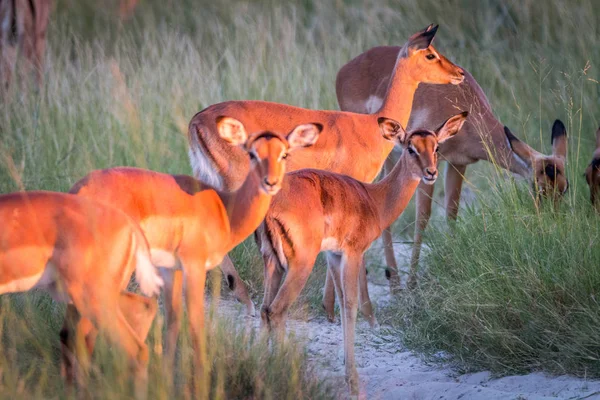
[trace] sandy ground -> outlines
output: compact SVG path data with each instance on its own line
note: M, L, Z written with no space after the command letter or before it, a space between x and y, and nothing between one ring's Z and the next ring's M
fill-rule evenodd
M557 399L600 399L600 381L589 381L567 376L552 377L541 373L535 373L519 376L510 376L494 379L489 372L460 374L448 367L426 363L413 353L405 349L396 336L388 333L384 325L377 331L372 330L365 321L359 320L356 338L356 359L361 382L361 399L516 399L520 400ZM287 331L306 343L310 359L315 363L318 373L343 388L344 382L344 374L341 325L331 324L323 317L316 317L307 321L289 320L287 324ZM243 307L232 300L223 299L219 307L219 314L223 313L258 329L260 325L260 317L252 318L243 318ZM368 284L372 301L380 306L390 299L387 286ZM347 392L341 390L342 398L347 398ZM400 253L408 254L402 249L398 249Z

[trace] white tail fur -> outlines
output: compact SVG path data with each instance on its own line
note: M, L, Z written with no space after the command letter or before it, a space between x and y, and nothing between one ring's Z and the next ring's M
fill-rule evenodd
M135 279L144 295L151 296L158 295L164 283L153 264L151 262L148 252L141 249L136 249L136 264Z

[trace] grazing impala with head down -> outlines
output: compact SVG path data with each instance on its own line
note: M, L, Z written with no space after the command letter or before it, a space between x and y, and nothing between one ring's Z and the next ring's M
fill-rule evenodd
M479 85L468 71L464 71L464 81L459 85L420 85L416 91L407 130L416 127L433 128L458 110L469 110L471 116L458 136L440 147L440 157L447 162L445 185L445 206L447 219L455 219L457 215L462 185L467 166L481 160L493 162L502 168L528 178L532 178L532 169L516 158L507 142L504 132L504 125L497 120L483 91ZM380 107L386 97L387 89L392 81L397 57L404 51L399 46L380 46L368 50L347 63L339 71L336 80L336 90L338 102L342 110L363 113L371 113ZM417 192L416 206L417 219L411 263L411 273L408 284L412 287L416 282L416 271L419 259L423 232L427 225L430 217L434 186L422 183ZM386 274L391 274L390 284L395 285L400 281L395 277L397 269L392 248L391 233L387 231L383 234L387 268ZM324 305L328 309L333 310L333 298ZM398 108L404 109L404 104L398 104Z
M161 270L165 283L165 294L164 301L167 319L167 359L170 364L173 360L182 313L182 286L185 277L185 296L197 361L202 366L200 357L204 354L204 342L202 338L204 319L204 291L206 271L218 265L224 255L253 232L262 221L274 194L278 192L284 179L286 159L289 153L299 148L312 145L318 138L321 127L314 124L301 124L285 135L267 131L249 135L238 121L228 117L219 117L216 122L219 135L232 146L241 146L251 159L251 170L241 188L233 193L219 193L206 187L191 177L178 175L174 176L135 168L115 168L92 172L73 186L71 192L119 208L139 223L148 240L154 264L165 268ZM85 335L91 352L94 332L82 325L79 330ZM174 270L177 259L181 264L184 275Z
M142 292L147 295L155 295L159 292L162 282L150 260L150 252L145 238L138 225L122 211L72 195L48 192L22 192L0 196L0 218L2 225L0 232L0 294L11 292L24 292L36 287L48 291L54 299L71 303L73 318L83 317L105 333L111 341L125 350L130 358L136 379L136 393L144 397L148 352L144 340L151 321L156 311L156 305L137 295L123 292L133 272ZM132 320L143 321L143 326L132 324ZM140 314L134 317L133 312Z
M406 133L400 123L380 116L379 121L383 138L402 146L404 150L399 160L390 173L381 181L373 184L363 183L350 177L325 171L309 169L289 173L282 189L275 197L262 225L255 234L265 263L265 292L261 314L263 322L267 327L282 331L287 311L304 286L311 272L319 252L326 251L329 269L332 275L341 307L346 375L352 394L358 394L358 378L354 357L354 333L358 302L359 274L364 273L363 257L370 244L403 212L421 180L431 184L437 179L438 146L445 142L457 133L468 115L464 112L450 118L435 131L421 130ZM372 310L363 308L363 314L372 319ZM285 280L280 284L286 271Z
M282 104L259 101L231 101L213 105L195 115L189 125L190 158L195 177L204 183L225 191L236 190L243 183L248 172L248 157L239 149L233 148L218 135L215 118L221 115L227 115L240 121L248 131L269 131L284 132L305 121L312 121L323 126L321 137L316 145L295 153L287 162L287 170L292 171L304 168L314 168L345 174L361 181L370 182L375 179L394 144L382 138L377 129L377 119L383 116L390 117L406 127L411 112L414 95L419 83L444 84L460 84L464 78L462 69L454 65L430 45L437 31L437 26L432 26L411 36L394 60L386 96L378 109L368 115L347 112L311 110Z

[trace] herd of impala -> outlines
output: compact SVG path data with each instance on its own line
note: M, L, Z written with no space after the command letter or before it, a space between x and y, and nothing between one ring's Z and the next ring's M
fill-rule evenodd
M374 240L383 234L388 277L393 290L401 286L389 229L417 192L417 220L408 287L415 286L422 234L430 215L434 184L438 176L438 156L447 162L445 189L447 218L452 219L457 215L462 183L467 165L484 159L530 180L536 196L559 199L568 188L565 166L567 139L564 123L556 120L551 131L552 155L543 155L522 142L495 118L485 94L472 76L439 53L432 45L438 27L431 25L410 37L402 47L374 47L347 63L337 74L336 89L341 111L311 110L265 101L230 101L210 106L195 115L189 125L189 155L195 178L124 167L93 171L75 184L68 194L37 191L0 195L0 293L27 291L34 288L47 290L55 300L69 303L60 337L63 351L62 370L68 384L79 379L93 350L98 329L127 353L134 371L136 394L144 398L147 379L148 350L144 342L158 308L157 295L163 291L167 328L165 348L165 362L173 363L184 303L187 307L197 375L205 374L204 306L206 271L220 265L234 294L252 316L255 308L227 253L253 233L264 261L264 297L260 312L263 325L280 339L285 330L286 313L308 280L318 254L325 251L328 268L323 303L329 319L333 321L335 297L340 303L346 377L351 394L357 394L359 383L354 354L355 328L358 307L372 326L377 324L367 289L364 254ZM585 173L594 206L600 194L600 128L594 158ZM144 296L125 291L132 272ZM392 162L390 154L395 146L403 149L399 158ZM386 176L373 183L383 168ZM86 346L75 346L80 339Z

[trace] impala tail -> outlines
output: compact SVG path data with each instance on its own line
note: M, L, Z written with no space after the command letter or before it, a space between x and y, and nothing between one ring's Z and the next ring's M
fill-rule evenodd
M147 296L151 296L158 295L164 283L162 279L159 275L156 268L151 262L150 253L147 241L140 228L136 225L134 229L134 238L133 238L136 250L136 261L135 279L139 286L142 293Z

